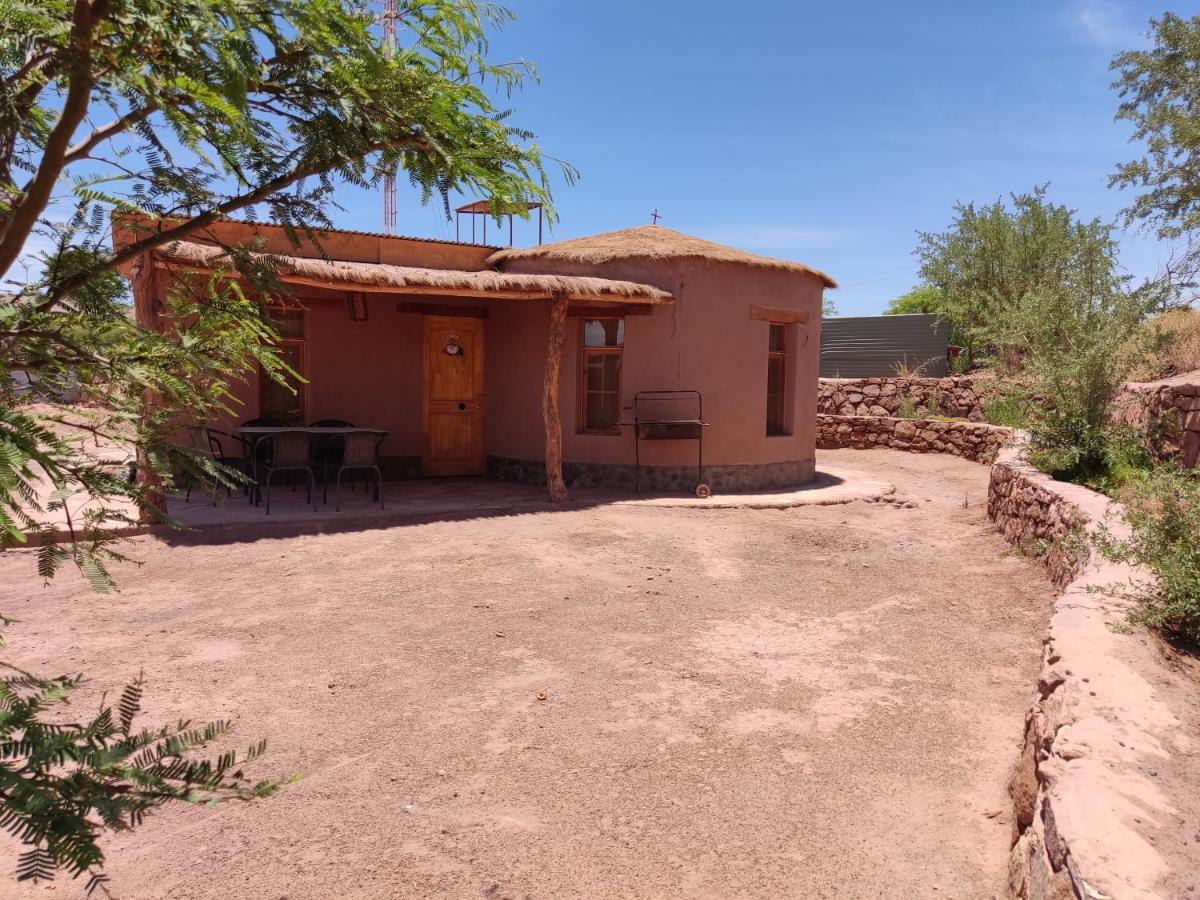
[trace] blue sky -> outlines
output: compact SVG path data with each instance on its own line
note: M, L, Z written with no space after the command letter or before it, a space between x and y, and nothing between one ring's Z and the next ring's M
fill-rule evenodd
M544 150L579 167L581 180L555 190L561 218L553 240L645 223L654 207L663 213L662 224L749 250L804 261L828 271L844 286L832 294L842 315L874 313L916 281L915 230L943 230L956 200L984 202L1049 181L1052 198L1091 216L1114 219L1129 199L1106 186L1114 164L1133 155L1128 125L1112 121L1117 102L1107 64L1116 51L1144 45L1147 20L1165 7L1126 0L811 3L757 0L736 7L710 0L509 0L519 19L495 38L494 59L533 59L543 80L513 97L514 123L535 131ZM453 238L453 229L436 206L424 207L401 184L399 232ZM337 223L377 231L382 225L382 198L345 189ZM1134 276L1151 275L1167 249L1136 233L1122 238L1122 260ZM536 229L518 224L517 244L536 242Z

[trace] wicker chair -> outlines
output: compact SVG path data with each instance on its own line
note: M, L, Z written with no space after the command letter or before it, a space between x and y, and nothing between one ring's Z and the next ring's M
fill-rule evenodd
M314 440L313 449L314 470L320 475L323 489L323 503L328 503L328 492L329 472L340 466L343 454L344 440L343 435L317 435ZM318 428L351 428L355 426L350 422L338 419L323 419L312 422L309 427Z
M191 430L190 437L194 450L206 452L216 466L229 470L235 479L245 482L249 474L249 461L245 453L245 441L220 430L200 427ZM224 444L221 438L225 438L238 441L243 449L243 455L239 456L226 455ZM225 486L227 497L232 497L232 490L228 484L212 478L212 488L215 503L220 486ZM185 502L189 503L192 490L196 481L189 475L185 493ZM249 485L244 483L242 488L249 491Z
M379 501L380 509L384 508L381 470L379 464L379 448L386 435L367 432L352 432L344 436L342 460L337 469L335 488L335 511L340 511L340 488L343 472L373 472L376 480L376 497Z
M287 471L303 471L306 476L307 502L312 503L314 513L317 508L315 497L315 482L312 464L312 437L309 433L300 431L284 431L272 436L270 458L261 471L265 472L266 515L270 515L272 479L276 472Z

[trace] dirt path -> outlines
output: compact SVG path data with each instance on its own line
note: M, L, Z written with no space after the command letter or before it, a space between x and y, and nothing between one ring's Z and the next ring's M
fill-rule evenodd
M266 735L271 755L252 774L305 776L275 799L250 806L166 811L140 832L109 843L111 887L121 897L587 897L618 896L991 897L1002 892L1009 834L1004 787L1037 665L1052 590L1034 565L1010 555L985 516L986 467L944 457L839 450L820 461L890 479L915 508L866 503L785 510L694 510L606 507L315 536L235 540L174 546L139 537L132 548L145 566L121 571L122 594L93 598L70 577L43 591L27 554L0 555L0 582L22 623L12 630L12 657L40 671L111 671L110 691L145 667L148 723L184 715L233 718L242 744ZM0 894L42 897L50 892L0 882ZM53 895L76 896L82 886L61 881Z

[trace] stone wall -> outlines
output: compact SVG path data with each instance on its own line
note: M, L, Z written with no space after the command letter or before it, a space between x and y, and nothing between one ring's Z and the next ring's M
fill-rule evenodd
M703 479L716 492L740 492L793 488L811 481L815 473L815 464L813 460L744 465L704 465ZM635 466L631 464L580 463L563 461L563 477L568 487L597 488L620 491L634 491L637 483ZM662 466L642 465L640 481L645 492L692 493L697 483L697 466ZM543 461L490 455L487 459L487 473L489 478L533 485L546 484L545 465Z
M908 451L946 453L979 462L992 462L1001 447L1013 439L1013 429L974 422L948 420L902 419L880 416L864 416L818 415L817 449L837 449L846 448L863 449L882 447Z
M991 472L988 512L1009 540L1042 560L1059 590L1043 652L1043 663L1026 718L1023 743L1008 784L1014 821L1009 866L1009 896L1021 900L1074 900L1078 898L1166 898L1179 895L1174 873L1200 870L1200 845L1185 839L1190 830L1170 797L1187 787L1171 777L1172 755L1182 757L1174 765L1187 769L1190 749L1183 721L1193 690L1178 671L1165 664L1155 642L1143 629L1113 628L1129 608L1126 601L1099 590L1148 575L1125 566L1091 560L1070 535L1103 520L1110 506L1108 498L1076 485L1056 482L1025 463L1020 445L1003 449ZM1165 829L1181 829L1182 841L1164 841Z
M1177 457L1184 466L1192 467L1200 463L1200 371L1154 382L1124 384L1116 400L1116 419L1147 433L1164 457Z
M818 413L828 415L895 416L900 407L902 398L908 395L924 414L966 418L972 421L983 421L982 405L992 393L995 380L992 376L973 375L938 378L902 378L820 379L818 387Z

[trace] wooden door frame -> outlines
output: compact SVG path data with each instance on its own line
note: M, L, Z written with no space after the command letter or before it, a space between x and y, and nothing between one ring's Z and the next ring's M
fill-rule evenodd
M478 379L476 397L479 434L476 451L476 471L470 475L481 475L486 473L485 429L485 408L486 318L478 315L472 308L460 314L426 314L422 316L422 323L421 472L427 477L438 477L438 473L429 471L430 368L432 356L429 340L430 320L461 320L466 329L474 331L478 336L478 345L475 349L477 359L471 361L476 370Z

